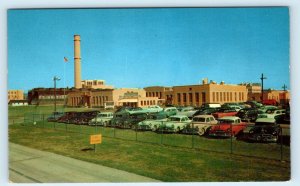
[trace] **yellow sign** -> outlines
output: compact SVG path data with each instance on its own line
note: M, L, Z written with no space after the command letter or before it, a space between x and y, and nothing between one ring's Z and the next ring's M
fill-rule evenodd
M90 144L97 144L102 143L102 135L100 134L96 134L98 135L90 135Z

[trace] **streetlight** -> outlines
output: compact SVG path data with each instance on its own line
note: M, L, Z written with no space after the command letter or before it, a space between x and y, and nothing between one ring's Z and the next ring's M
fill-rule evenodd
M261 93L261 101L263 105L263 80L268 78L264 77L264 75L262 74L260 79L261 79L262 86Z
M59 77L55 76L53 77L54 85L54 112L56 112L56 81L59 81L61 79Z

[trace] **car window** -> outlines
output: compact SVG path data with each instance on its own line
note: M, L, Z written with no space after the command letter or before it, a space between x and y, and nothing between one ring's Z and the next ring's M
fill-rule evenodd
M208 118L206 118L206 122L210 122L210 119Z

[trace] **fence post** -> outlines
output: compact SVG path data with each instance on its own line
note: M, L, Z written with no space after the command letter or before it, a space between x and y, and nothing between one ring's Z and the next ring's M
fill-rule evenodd
M282 132L282 128L280 125L280 149L281 153L280 160L283 161L283 137Z
M135 141L137 141L137 125L135 128Z
M160 139L162 145L163 143L163 130L161 130L161 141ZM161 129L163 129L163 121L161 121L161 127L162 125ZM160 127L158 127L157 129L158 131Z
M233 151L233 146L232 148L233 137L232 124L231 122L230 127L230 134L231 140L230 144L231 142L230 149L231 147L230 152L232 155Z
M43 129L45 124L44 120L45 118L43 113L42 117L42 121L43 127Z
M194 123L192 123L192 148L194 148Z

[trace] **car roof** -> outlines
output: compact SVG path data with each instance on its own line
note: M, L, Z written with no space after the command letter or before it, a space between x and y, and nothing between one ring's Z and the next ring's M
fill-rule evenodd
M231 116L226 116L218 119L229 119L233 120L240 119L239 117Z
M194 116L194 118L203 118L214 117L211 115L196 115L198 116Z
M184 115L174 115L169 117L174 117L179 118L188 117Z
M99 114L113 114L113 112L102 112Z
M255 121L258 122L269 122L267 123L273 122L271 123L275 122L274 123L277 121L273 118L259 118Z

